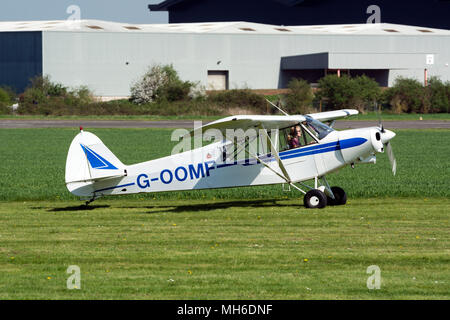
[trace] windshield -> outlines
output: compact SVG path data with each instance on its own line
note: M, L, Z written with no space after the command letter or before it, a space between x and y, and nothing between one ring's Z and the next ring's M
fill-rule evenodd
M325 124L317 120L316 120L309 116L306 116L306 122L307 126L311 131L311 132L315 134L318 139L320 140L326 137L330 132L334 131L335 130Z

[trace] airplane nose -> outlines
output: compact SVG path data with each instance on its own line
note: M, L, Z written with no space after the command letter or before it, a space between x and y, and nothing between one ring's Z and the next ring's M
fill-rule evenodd
M395 137L396 135L395 133L389 130L384 130L381 135L381 140L383 144L385 144Z

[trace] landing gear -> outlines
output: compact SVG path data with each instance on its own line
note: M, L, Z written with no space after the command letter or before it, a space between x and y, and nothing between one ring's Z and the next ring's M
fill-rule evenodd
M342 188L336 186L330 187L325 177L324 176L320 177L314 177L314 187L309 186L302 182L296 182L300 185L309 190L308 192L305 191L298 186L293 183L288 184L293 187L305 195L304 198L304 206L307 208L323 208L329 205L333 206L346 204L347 200L347 196L345 192ZM319 185L319 180L321 181L321 185Z
M336 186L330 187L325 177L324 176L320 177L314 177L314 187L309 186L301 182L297 183L310 190L307 192L303 190L299 187L292 183L290 185L299 191L305 194L304 199L304 206L307 208L323 208L329 205L335 206L338 205L345 205L347 201L347 196L345 192L342 188ZM319 179L321 182L319 185Z
M94 195L93 197L88 199L87 201L86 199L85 206L87 206L98 198L95 194Z
M306 208L324 208L327 204L327 196L321 191L317 189L313 189L313 190L308 191L304 197L304 204Z
M334 196L334 200L332 197L328 196L327 195L328 205L345 205L347 201L347 196L345 192L342 188L335 186L330 188Z

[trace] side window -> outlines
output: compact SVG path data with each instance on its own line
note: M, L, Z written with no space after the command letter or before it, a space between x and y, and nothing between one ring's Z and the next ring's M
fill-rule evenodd
M301 126L299 125L278 130L278 140L272 140L273 143L277 145L278 152L282 152L288 150L299 148L313 144L318 143L311 135L311 133L304 129L303 124ZM223 153L223 159L231 160L240 154L233 153L234 147L233 143L227 147L227 151ZM269 148L266 143L260 142L265 139L263 136L259 136L253 143L259 143L258 154L263 154L270 153L270 150L261 150L262 145ZM247 144L245 151L247 152L248 148ZM256 153L256 147L254 149L253 153ZM254 139L250 139L251 143ZM307 129L311 130L310 128Z
M289 143L290 137L290 128L286 128L284 129L280 129L279 132L279 152L281 152L290 149Z
M317 143L317 142L302 126L303 136L303 141L304 145L309 145Z
M258 136L246 136L246 137L239 139L235 136L233 142L228 144L221 147L222 159L221 159L223 163L233 163L239 161L253 159L255 154L258 154Z
M300 125L280 130L280 152L285 150L294 149L298 148L317 143L317 142L311 135L303 126L305 125L303 123L301 127Z

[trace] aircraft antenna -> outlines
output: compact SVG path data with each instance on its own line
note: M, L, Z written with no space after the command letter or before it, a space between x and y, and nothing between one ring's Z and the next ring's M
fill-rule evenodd
M381 109L379 106L377 101L375 101L374 106L374 108L378 118L378 125L382 133L384 132L384 127L382 122Z
M288 116L290 115L287 113L279 107L270 101L266 98L266 101L277 109L285 115Z

